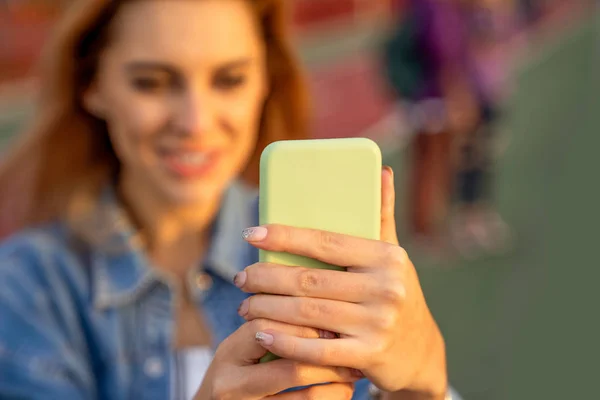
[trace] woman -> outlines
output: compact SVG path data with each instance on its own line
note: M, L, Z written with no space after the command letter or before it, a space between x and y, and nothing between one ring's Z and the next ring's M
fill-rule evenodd
M65 17L49 50L36 123L24 143L7 158L0 179L4 189L17 174L31 174L1 196L4 204L27 195L17 227L28 229L7 239L0 252L0 398L105 398L292 399L342 399L367 397L368 379L392 399L443 399L447 388L443 339L425 303L414 268L397 243L393 213L394 195L391 170L383 170L382 241L370 241L322 232L279 226L251 227L256 224L257 157L267 143L281 138L303 138L306 122L303 85L287 39L281 0L154 0L122 1L80 0ZM348 272L309 270L256 263L256 248L301 254L349 267ZM268 350L284 358L264 364L256 363Z

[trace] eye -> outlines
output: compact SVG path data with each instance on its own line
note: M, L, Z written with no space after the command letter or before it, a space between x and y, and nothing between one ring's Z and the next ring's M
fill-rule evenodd
M228 91L234 90L241 87L246 83L247 78L244 74L236 73L238 74L230 73L221 73L216 76L214 82L216 87L221 90Z
M155 93L168 90L172 88L173 84L172 80L167 77L140 76L139 76L132 78L131 83L134 88L138 91L144 93Z

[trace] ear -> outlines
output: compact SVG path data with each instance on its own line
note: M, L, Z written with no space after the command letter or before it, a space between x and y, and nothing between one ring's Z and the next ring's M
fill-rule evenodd
M84 91L82 101L84 109L89 113L97 118L102 119L105 117L105 103L98 88L96 83L93 83Z

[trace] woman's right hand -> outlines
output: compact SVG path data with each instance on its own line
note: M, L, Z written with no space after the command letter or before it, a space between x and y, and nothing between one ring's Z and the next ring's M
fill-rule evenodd
M298 337L309 338L333 338L332 334L315 329L290 325L278 322L258 319L246 323L220 344L196 397L197 400L218 400L225 399L248 400L257 400L261 399L282 400L320 399L343 400L351 399L353 394L353 383L363 377L359 371L341 367L328 367L305 364L287 358L259 364L258 360L266 354L266 350L256 342L256 334L269 329L284 332ZM286 389L311 385L319 385L295 391L280 393Z

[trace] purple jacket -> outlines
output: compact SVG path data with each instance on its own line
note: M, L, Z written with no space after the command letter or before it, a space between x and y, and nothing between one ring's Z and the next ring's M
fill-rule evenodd
M464 72L471 81L475 91L480 92L481 84L478 78L475 66L475 61L472 56L469 45L472 20L469 12L458 4L456 0L410 0L408 18L414 18L416 23L416 37L425 78L420 96L422 99L434 97L441 97L442 93L440 82L440 75L443 69L449 68Z

